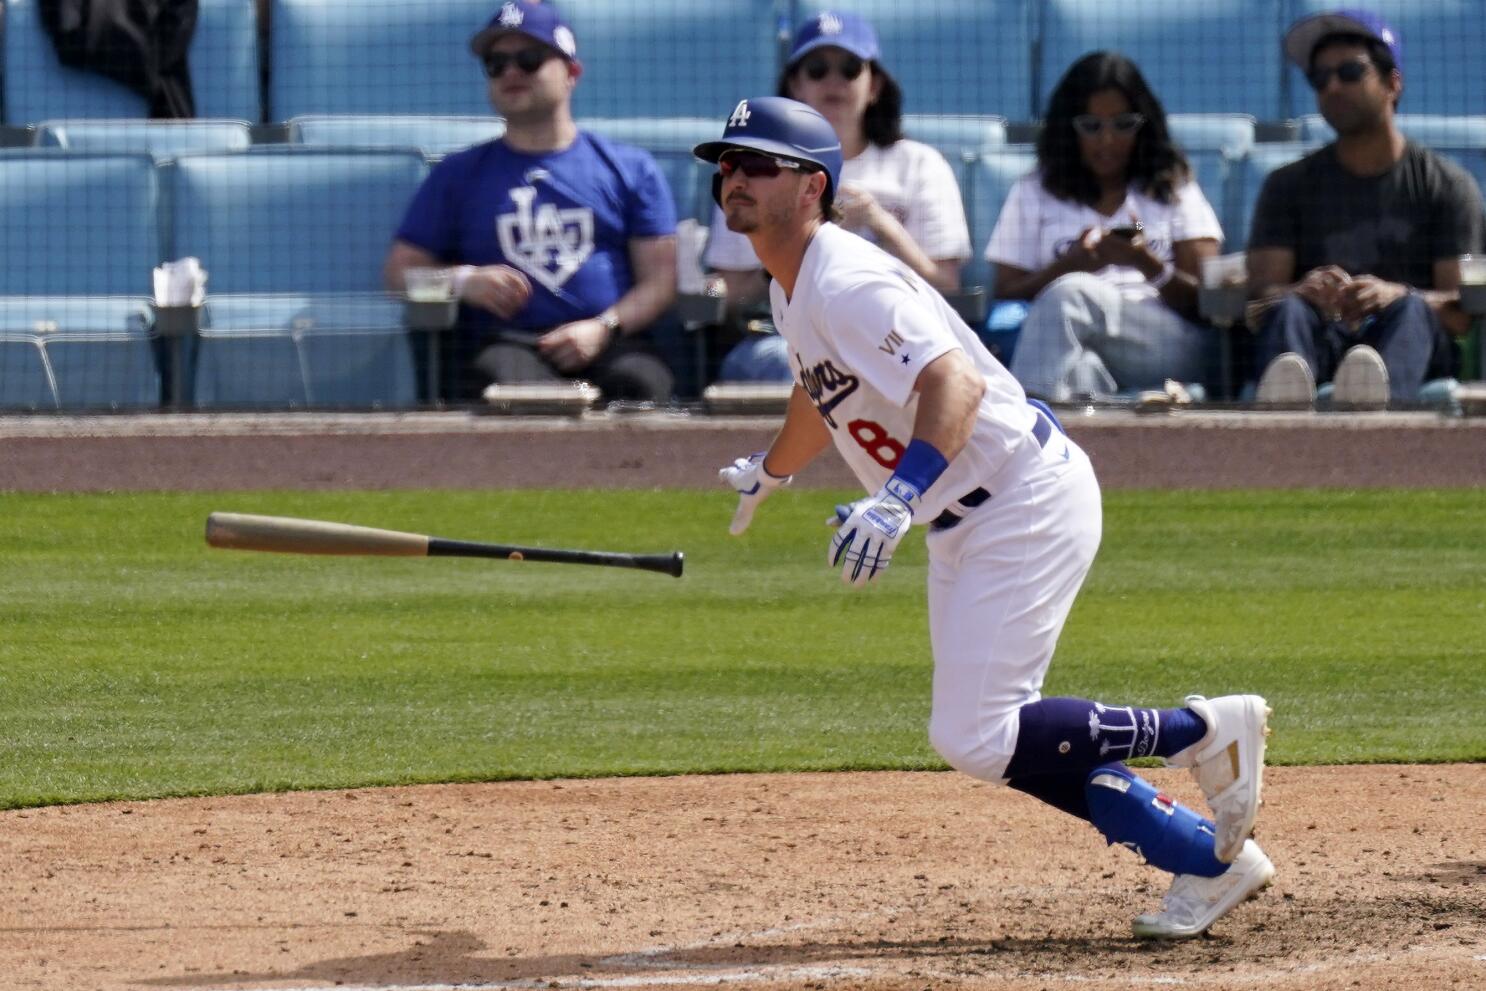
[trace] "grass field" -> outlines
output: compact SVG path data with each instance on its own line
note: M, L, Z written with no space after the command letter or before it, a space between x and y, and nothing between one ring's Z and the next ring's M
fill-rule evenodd
M884 581L865 591L847 590L824 565L832 492L785 491L770 501L745 539L726 536L732 500L723 492L485 492L0 495L0 623L0 808L101 799L433 781L709 771L942 767L925 740L930 669L924 608L922 539L911 535ZM1172 705L1188 692L1262 691L1276 707L1272 762L1486 761L1486 492L1453 492L1113 493L1106 497L1105 543L1051 668L1049 693ZM329 559L208 551L201 534L210 509L328 518L467 539L688 554L684 579L603 569L461 560Z

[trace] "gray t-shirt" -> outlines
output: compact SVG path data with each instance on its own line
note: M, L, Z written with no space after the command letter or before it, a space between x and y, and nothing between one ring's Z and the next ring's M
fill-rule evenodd
M1354 275L1366 274L1421 289L1433 288L1433 262L1482 250L1485 221L1480 190L1465 169L1425 148L1409 142L1396 166L1380 176L1358 177L1341 166L1331 144L1270 174L1255 207L1248 249L1287 248L1296 252L1295 279L1322 265L1337 265Z

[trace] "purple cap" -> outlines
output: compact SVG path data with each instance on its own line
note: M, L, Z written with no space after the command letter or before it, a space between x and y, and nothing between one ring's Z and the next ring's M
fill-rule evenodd
M818 48L829 46L839 47L864 60L870 61L880 58L880 47L876 31L866 19L854 13L824 11L805 22L798 30L787 64L792 65L806 54Z
M577 61L577 48L573 33L553 5L525 0L507 0L484 28L471 38L470 49L477 57L484 58L491 44L500 36L507 33L519 33L555 49L570 61Z
M1378 41L1388 49L1397 67L1402 70L1402 45L1398 34L1376 13L1354 9L1343 9L1321 13L1301 19L1291 26L1284 38L1284 49L1287 57L1304 72L1309 72L1312 53L1319 42L1329 36L1341 34L1357 35Z

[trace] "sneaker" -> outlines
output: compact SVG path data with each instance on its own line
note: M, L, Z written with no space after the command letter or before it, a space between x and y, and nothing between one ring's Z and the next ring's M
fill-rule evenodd
M1159 912L1137 916L1131 924L1136 937L1160 939L1184 939L1199 936L1231 910L1269 885L1275 873L1272 863L1255 842L1248 840L1228 870L1216 877L1209 878L1188 874L1179 874L1174 877Z
M1256 404L1295 408L1308 408L1313 405L1316 395L1316 387L1314 377L1305 359L1295 352L1285 352L1272 360L1260 378L1255 396Z
M1368 345L1359 345L1348 350L1339 365L1333 380L1333 404L1338 407L1350 409L1383 409L1387 406L1389 395L1389 378L1386 366L1378 352Z
M1221 862L1230 863L1238 856L1251 832L1260 805L1266 741L1269 731L1267 720L1272 711L1262 697L1255 695L1233 695L1210 700L1194 694L1185 701L1206 723L1207 731L1203 739L1168 759L1168 765L1191 769L1212 811L1216 829L1215 855Z

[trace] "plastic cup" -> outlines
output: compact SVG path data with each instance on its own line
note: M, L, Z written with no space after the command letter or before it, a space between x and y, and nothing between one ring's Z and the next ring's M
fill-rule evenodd
M1202 286L1212 289L1244 286L1247 282L1246 252L1235 253L1204 258L1201 263Z
M406 295L409 300L416 302L444 302L453 298L453 283L451 270L444 268L412 267L405 270Z
M1486 255L1478 255L1464 254L1459 257L1461 285L1486 285Z

